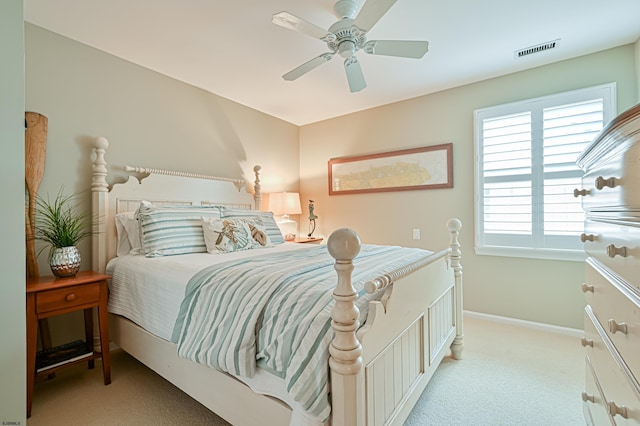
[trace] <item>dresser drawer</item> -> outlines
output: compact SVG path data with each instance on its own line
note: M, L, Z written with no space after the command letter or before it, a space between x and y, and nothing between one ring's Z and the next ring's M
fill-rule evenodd
M36 311L38 314L70 308L98 302L100 294L100 286L98 282L92 284L80 285L66 288L41 292L36 294Z
M585 310L585 338L591 343L586 346L591 365L587 364L587 370L592 367L595 382L600 385L599 389L604 400L604 408L611 416L617 425L637 425L640 420L640 387L637 382L629 373L627 366L609 340L604 331L597 323L589 306ZM587 390L588 395L594 395L594 403L598 403L597 394ZM591 414L595 417L595 410L591 410Z
M601 163L586 172L582 180L582 192L576 192L582 195L582 205L585 210L598 210L613 207L640 207L640 191L634 190L633 186L640 182L640 138L636 133L623 145L617 146L609 155L602 159ZM621 150L624 145L627 150Z
M586 270L586 286L593 286L593 293L587 299L598 321L608 337L622 357L626 360L627 365L636 379L640 378L640 302L633 295L629 294L629 289L625 287L613 277L605 277L606 271L601 269L598 265L588 262Z
M609 219L597 218L599 219L586 219L585 224L585 240L584 247L588 254L612 270L635 288L640 290L640 223L628 221L622 222L613 218Z
M600 386L595 376L589 357L585 357L586 370L585 381L585 390L582 394L583 408L584 415L587 425L592 426L597 426L610 424L610 418L607 412L606 403L601 391Z

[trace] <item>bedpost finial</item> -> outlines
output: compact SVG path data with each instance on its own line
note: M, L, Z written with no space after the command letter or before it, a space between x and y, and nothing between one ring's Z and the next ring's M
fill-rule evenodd
M94 147L97 149L102 149L106 150L108 148L109 144L108 140L106 138L102 137L97 137L94 141Z
M455 218L450 218L447 223L447 227L450 232L458 232L460 231L462 227L462 223L459 219Z
M361 242L359 236L354 230L347 228L342 228L333 232L330 236L327 243L328 250L332 257L338 260L351 260L355 258L360 251Z
M254 173L260 173L262 167L259 165L255 165L253 168Z

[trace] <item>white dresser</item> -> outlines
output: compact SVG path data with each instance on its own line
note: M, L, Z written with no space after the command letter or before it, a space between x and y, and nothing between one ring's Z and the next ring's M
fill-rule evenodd
M575 195L582 198L582 204L586 213L585 232L582 236L584 247L589 256L586 262L586 278L582 288L588 304L585 309L583 345L585 349L586 376L585 387L582 397L586 423L590 425L640 425L640 160L640 104L618 116L608 125L578 159L578 164L585 172L581 188L575 190Z

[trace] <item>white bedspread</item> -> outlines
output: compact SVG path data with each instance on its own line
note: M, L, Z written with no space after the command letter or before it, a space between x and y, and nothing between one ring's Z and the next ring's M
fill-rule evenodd
M107 274L112 275L109 299L109 312L126 317L153 334L171 342L171 337L189 279L197 272L210 265L264 254L268 251L273 253L311 248L307 245L286 243L259 250L250 250L219 254L198 253L185 255L150 258L128 255L112 259L107 266Z
M146 330L163 339L169 341L176 321L189 279L197 272L209 265L253 256L267 252L279 252L309 249L310 245L285 243L270 248L219 254L198 253L185 255L150 258L128 255L112 259L107 266L107 273L112 275L109 299L109 312L129 319ZM284 380L268 372L258 369L254 378L236 377L258 393L273 396L287 403L292 409L291 426L318 426L322 425L306 412L287 392Z

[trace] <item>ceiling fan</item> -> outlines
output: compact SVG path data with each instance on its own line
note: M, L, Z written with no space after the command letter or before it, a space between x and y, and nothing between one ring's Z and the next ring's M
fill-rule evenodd
M283 75L284 80L293 81L331 59L337 53L344 58L344 65L349 86L351 92L358 92L366 87L365 79L359 62L355 54L359 49L369 54L413 58L418 59L423 57L428 50L428 41L390 40L375 40L367 41L366 35L397 0L366 0L358 14L359 3L355 0L338 0L334 7L334 12L339 20L325 30L316 25L287 12L281 12L273 15L272 22L278 25L313 37L326 43L329 51L314 58Z

